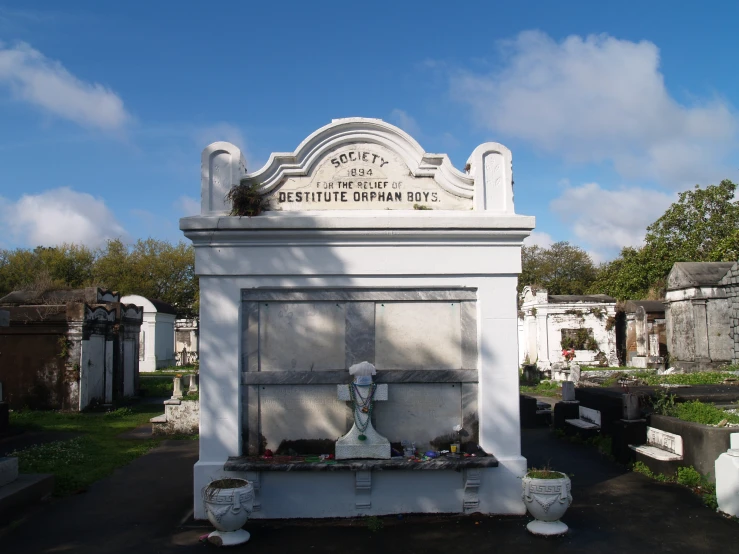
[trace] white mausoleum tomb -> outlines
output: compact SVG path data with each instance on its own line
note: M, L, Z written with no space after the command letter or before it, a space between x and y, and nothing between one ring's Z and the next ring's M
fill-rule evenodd
M338 119L312 133L291 153L273 154L264 167L248 175L240 149L224 141L209 145L202 154L201 214L180 219L180 227L195 246L195 268L200 280L200 457L194 469L195 518L205 518L200 492L211 480L227 476L247 478L255 486L254 518L337 517L413 512L524 514L520 479L527 469L520 442L517 338L517 276L521 269L521 244L534 227L534 218L514 213L511 151L497 143L483 143L472 152L465 171L454 168L446 155L428 154L404 131L377 119ZM397 448L413 445L421 452L447 449L455 441L473 453L478 445L490 455L412 463L400 458L275 463L264 454L333 453L337 440L371 417L371 428ZM272 209L252 218L231 216L226 194L243 180L271 196ZM371 385L358 387L346 402L351 366L367 361L376 368L376 404L365 400ZM368 414L358 421L356 395L361 396Z
M173 306L160 300L151 300L139 295L128 295L121 298L121 303L135 305L143 308L143 322L140 333L139 342L139 372L151 372L160 368L175 366L174 339L175 333L174 328L176 313Z
M618 366L615 325L616 321L616 299L603 294L587 295L549 295L547 289L525 286L521 294L521 309L519 313L519 351L520 363L536 364L539 369L548 370L555 364L563 367L567 365L563 352L563 342L574 345L575 353L574 361L581 365L602 365L612 367Z

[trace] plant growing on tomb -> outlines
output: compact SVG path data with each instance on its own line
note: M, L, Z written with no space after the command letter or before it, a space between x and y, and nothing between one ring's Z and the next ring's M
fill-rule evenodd
M673 415L675 408L676 398L674 394L668 394L664 391L661 390L656 392L656 395L651 400L654 413L661 415L666 415L668 416Z
M609 316L606 321L605 328L606 332L611 330L615 327L616 323L616 318L613 316Z
M589 309L590 313L600 320L602 320L605 316L605 311L602 309L598 307L593 307Z
M562 349L587 350L598 351L599 349L598 344L592 335L592 330L588 328L580 328L578 329L562 329L560 345Z
M235 216L246 216L250 217L258 215L262 212L270 209L270 204L271 198L261 192L259 184L255 182L248 182L243 180L237 185L233 186L226 196L226 200L230 201L232 206L230 215Z

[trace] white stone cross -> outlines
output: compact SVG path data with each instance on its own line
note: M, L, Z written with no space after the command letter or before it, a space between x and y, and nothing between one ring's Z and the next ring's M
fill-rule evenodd
M335 456L336 460L345 459L388 459L392 456L389 440L382 436L373 428L371 420L371 409L366 413L361 410L361 406L354 404L353 409L354 422L350 431L336 442ZM372 387L371 375L367 375L363 378L357 377L354 383L347 385L337 385L338 400L348 401L352 400L350 387L355 387L355 396L366 398L371 393ZM388 384L377 384L371 401L386 401L388 397ZM358 424L366 428L363 432L358 428ZM363 361L367 366L375 367ZM364 440L360 440L360 435L364 436Z

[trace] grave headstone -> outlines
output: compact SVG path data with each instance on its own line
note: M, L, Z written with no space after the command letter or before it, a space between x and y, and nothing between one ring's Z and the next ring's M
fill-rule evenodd
M730 446L729 450L718 457L715 463L716 489L716 497L719 510L732 516L739 517L739 433L732 433L730 436Z
M562 400L566 402L571 402L576 400L575 393L575 383L568 381L564 381L562 384Z
M172 399L181 399L183 396L182 377L173 377L173 392Z
M198 374L191 374L190 376L190 380L188 389L188 393L197 393L199 389L198 388Z
M347 459L389 459L391 455L390 442L373 428L371 419L375 401L386 401L388 397L388 384L374 384L371 376L377 373L374 366L367 362L353 365L349 370L351 374L355 376L354 381L348 385L338 385L338 399L345 401L351 401L353 413L353 422L351 430L345 435L337 440L335 454L336 460Z
M579 364L574 362L570 364L570 370L569 379L572 383L576 385L579 383L581 376L581 369Z
M623 419L628 421L640 419L640 413L639 398L636 394L627 393L622 395L623 401Z

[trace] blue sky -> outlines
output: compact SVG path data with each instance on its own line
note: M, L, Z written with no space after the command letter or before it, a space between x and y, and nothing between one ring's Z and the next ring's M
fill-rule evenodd
M529 243L569 240L602 261L616 256L621 246L640 244L646 226L660 215L682 190L728 178L739 183L739 74L736 70L738 2L692 2L596 2L279 2L4 2L0 4L0 247L9 248L78 241L95 247L112 237L181 240L177 219L194 213L199 202L200 150L213 140L231 140L244 150L249 171L257 171L273 151L292 151L308 134L335 118L357 116L382 118L409 131L428 152L447 153L460 169L475 146L484 141L500 141L513 151L516 212L537 217L537 229Z

